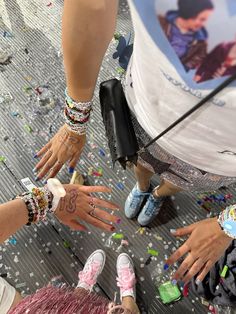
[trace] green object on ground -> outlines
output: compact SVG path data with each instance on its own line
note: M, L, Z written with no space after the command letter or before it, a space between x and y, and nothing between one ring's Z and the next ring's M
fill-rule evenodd
M27 125L24 125L25 132L26 130L28 133L32 133L33 130L32 130L31 126L26 124Z
M5 162L6 161L6 157L2 156L0 156L0 162Z
M116 234L112 235L112 238L115 239L123 239L124 237L125 236L121 233L114 233Z
M148 248L148 254L150 254L152 256L158 256L158 254L159 254L157 250L152 249Z
M158 292L159 290L160 297L163 303L166 304L176 301L180 300L181 296L181 293L177 285L174 285L169 281L165 283L158 287Z
M69 242L65 240L63 243L64 247L66 248L70 248L70 243Z

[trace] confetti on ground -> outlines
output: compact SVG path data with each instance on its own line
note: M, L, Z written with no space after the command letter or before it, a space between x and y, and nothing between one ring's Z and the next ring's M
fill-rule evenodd
M27 133L32 133L33 131L32 127L30 125L26 124L24 126L25 131L29 132Z
M120 233L114 233L112 236L113 239L124 239L124 234Z
M225 278L226 275L228 271L228 267L229 266L225 265L221 273L220 274L221 277L224 278Z
M124 187L123 183L120 182L116 184L116 187L120 190L124 190L125 187Z
M6 157L2 156L0 156L0 162L5 162L6 161Z
M158 256L159 255L158 251L154 249L148 248L147 253L151 255L152 256Z

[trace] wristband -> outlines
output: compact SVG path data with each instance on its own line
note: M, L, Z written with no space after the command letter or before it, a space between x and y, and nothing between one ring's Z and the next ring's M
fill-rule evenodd
M61 198L66 196L66 192L63 186L58 179L54 178L51 178L47 180L47 187L49 191L53 194L52 206L51 210L53 213L56 209L59 203Z
M235 205L231 205L221 212L218 218L218 222L221 227L225 233L226 234L230 237L234 239L236 239L236 203Z

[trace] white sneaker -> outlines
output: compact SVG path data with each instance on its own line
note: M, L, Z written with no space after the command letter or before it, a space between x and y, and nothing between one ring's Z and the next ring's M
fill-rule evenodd
M96 250L89 256L86 262L82 271L80 271L78 277L79 277L79 281L77 287L78 288L83 288L90 291L92 290L94 285L96 284L98 276L100 275L103 269L105 264L106 256L105 252L102 250Z
M131 296L132 297L136 300L136 294L135 287L136 281L135 277L134 266L132 261L128 254L124 253L123 253L118 256L117 261L117 276L118 274L117 281L117 285L120 289L120 294L121 302L123 297Z

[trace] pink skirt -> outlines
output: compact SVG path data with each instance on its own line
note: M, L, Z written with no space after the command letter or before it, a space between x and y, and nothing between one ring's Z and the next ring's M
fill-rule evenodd
M119 306L115 306L107 299L95 293L82 289L77 289L76 291L66 288L58 288L50 286L38 290L35 294L28 296L21 301L14 309L10 310L9 314L79 314L105 314L132 313Z

